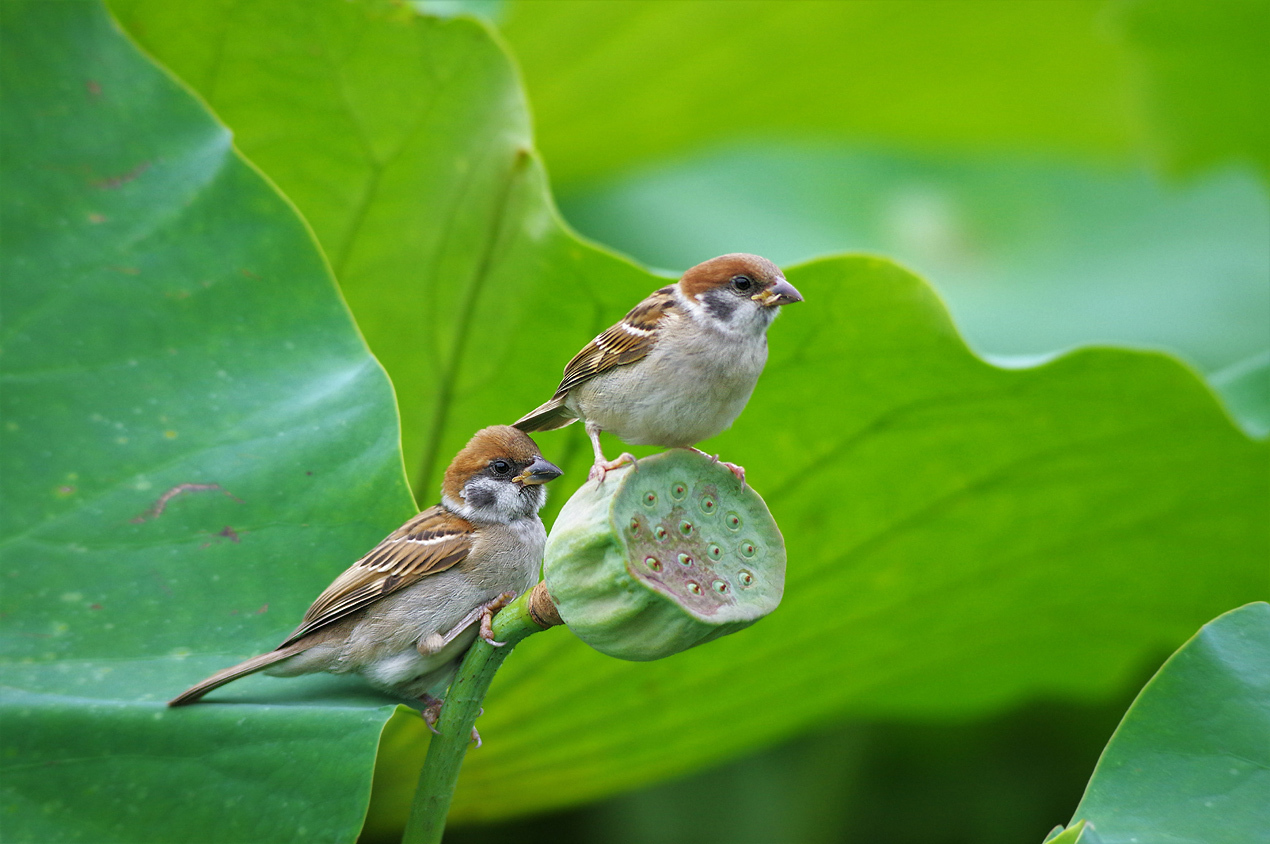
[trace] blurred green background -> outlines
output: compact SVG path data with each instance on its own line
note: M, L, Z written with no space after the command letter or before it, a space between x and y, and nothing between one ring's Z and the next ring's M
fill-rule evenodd
M495 681L480 724L488 744L466 760L449 840L597 842L1034 842L1071 817L1100 752L1144 681L1207 619L1267 594L1270 400L1270 203L1267 198L1267 2L1133 2L442 0L244 4L220 0L115 0L3 6L5 242L5 512L4 705L36 726L7 734L4 753L43 767L4 794L22 840L157 840L312 839L295 814L341 841L376 842L398 832L427 735L416 717L351 683L243 681L212 705L167 718L161 701L201 675L276 642L330 576L411 510L434 500L438 469L475 427L511 419L543 399L568 355L655 285L691 264L726 250L759 251L784 265L809 300L773 325L769 367L746 414L711 447L743 460L780 521L791 553L785 604L763 625L671 659L639 666L600 658L559 630L522 644ZM161 488L211 478L236 495L183 496L160 521L139 519ZM540 440L576 487L588 450L577 426ZM546 515L574 488L561 481Z
M510 2L494 13L524 73L540 145L564 216L582 233L653 266L682 270L706 255L746 249L786 264L844 250L886 255L919 272L939 290L972 347L993 357L1038 356L1085 343L1114 343L1175 351L1206 372L1215 372L1270 350L1270 207L1266 196L1268 59L1262 36L1270 22L1264 2L995 2L885 0L848 2Z

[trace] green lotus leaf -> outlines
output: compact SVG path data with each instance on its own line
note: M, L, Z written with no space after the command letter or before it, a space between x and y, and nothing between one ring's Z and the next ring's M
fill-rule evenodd
M0 377L2 504L0 508L0 698L3 838L11 842L351 841L362 826L380 734L396 705L355 685L317 679L247 681L226 694L238 703L168 711L164 702L182 687L248 655L274 647L332 577L414 510L401 467L391 386L359 336L310 233L290 205L232 147L230 134L189 93L135 50L99 5L85 3L7 2L0 6L1 158L4 322Z
M1270 605L1260 601L1232 611L1207 624L1162 666L1135 700L1106 747L1072 821L1094 824L1104 844L1163 841L1191 844L1228 844L1264 840L1270 833L1270 705Z

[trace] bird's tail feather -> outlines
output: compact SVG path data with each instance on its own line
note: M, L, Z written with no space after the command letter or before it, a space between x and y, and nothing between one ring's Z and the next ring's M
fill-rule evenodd
M553 430L564 427L577 420L577 416L564 405L563 398L554 398L529 413L513 424L517 428L526 432L544 431Z
M268 667L289 657L308 649L312 643L302 641L256 656L236 665L223 670L194 685L168 702L168 706L173 707L191 704L195 702L207 693L225 684Z

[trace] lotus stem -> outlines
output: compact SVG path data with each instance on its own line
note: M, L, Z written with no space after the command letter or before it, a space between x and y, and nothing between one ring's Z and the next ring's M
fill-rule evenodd
M534 589L519 597L493 618L494 640L506 643L503 647L494 647L478 637L465 656L447 694L437 726L438 733L430 742L403 837L403 844L440 844L445 827L446 819L462 763L471 742L471 732L495 673L516 645L526 637L561 622L543 584L539 583Z

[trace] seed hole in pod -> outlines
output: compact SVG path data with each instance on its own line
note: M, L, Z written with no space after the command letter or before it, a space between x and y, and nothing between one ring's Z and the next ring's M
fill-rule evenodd
M725 594L728 590L728 584L722 580L715 580L712 585L715 591L720 594Z
M668 535L668 531L664 526L659 524L654 530L654 536L659 542L665 540Z
M716 561L720 560L722 556L722 550L718 545L712 544L707 547L707 554L711 560Z
M691 566L693 563L693 558L689 554L683 553L678 553L678 560L681 565L687 566Z
M662 569L662 563L655 557L649 556L645 558L645 563L650 570L659 571Z
M674 483L671 488L671 495L674 500L682 500L686 497L687 491L687 486L683 483Z
M699 504L701 511L707 515L711 515L715 513L717 508L717 504L715 500L712 496L706 495L701 498Z
M651 507L655 506L657 502L657 498L656 493L652 491L647 491L643 497L643 501L646 506Z
M694 527L692 523L686 520L680 522L679 529L680 533L685 537L688 537L692 535L694 531Z
M638 517L632 517L629 525L629 529L632 534L637 534L641 527L641 523Z
M725 524L729 529L734 531L739 530L742 524L742 520L738 514L734 512L729 512L725 518Z
M754 582L754 577L748 570L741 570L738 575L738 579L742 587L750 587Z
M753 557L756 552L756 548L752 542L743 542L740 546L740 553L747 558Z
M700 595L702 592L701 586L697 583L693 581L688 581L685 586L689 592L694 595Z

